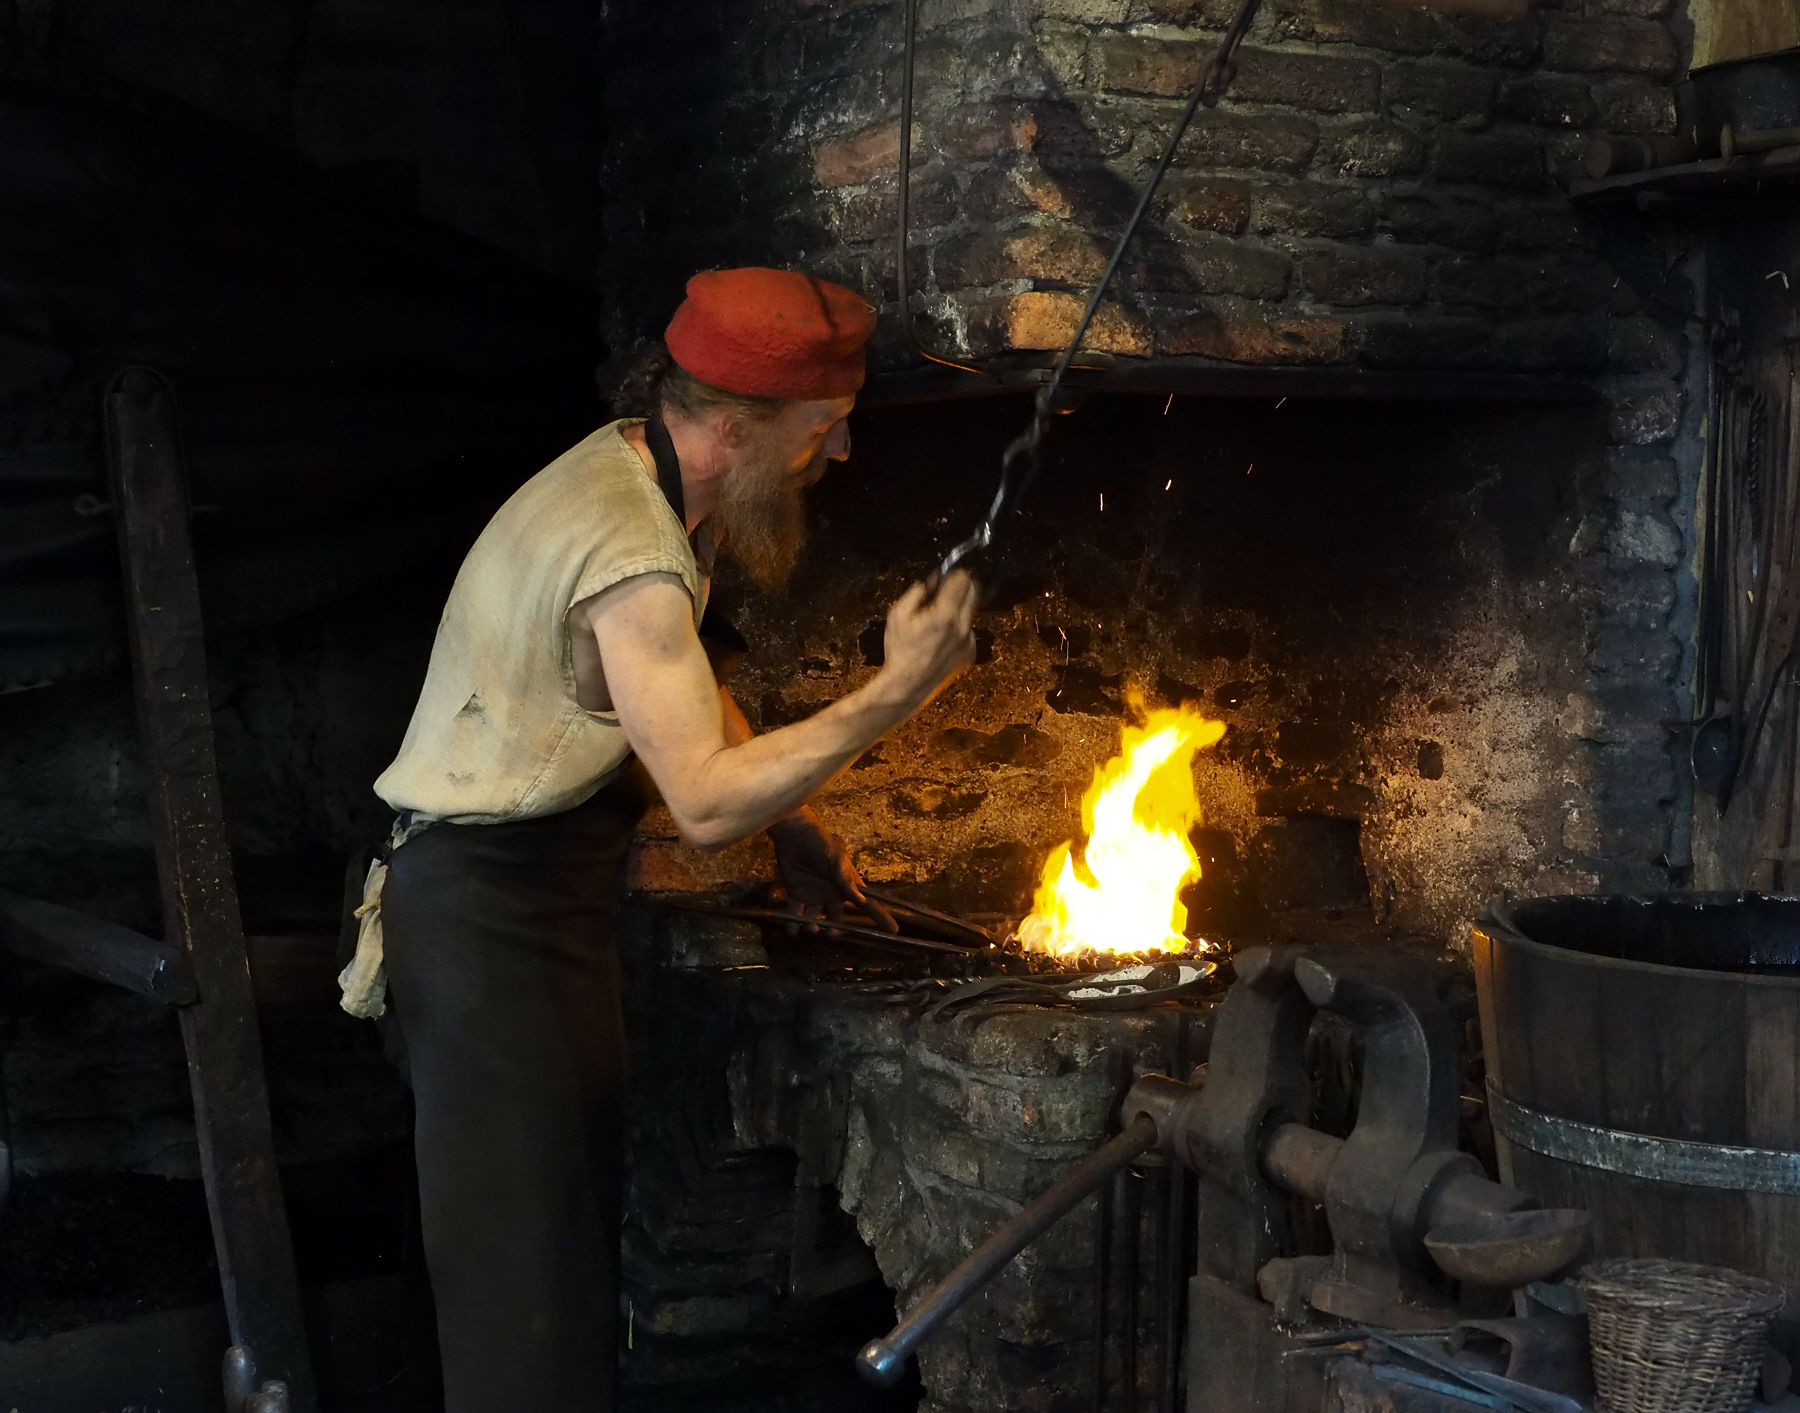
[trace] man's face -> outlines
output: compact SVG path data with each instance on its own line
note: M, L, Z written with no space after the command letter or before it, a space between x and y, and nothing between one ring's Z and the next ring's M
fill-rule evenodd
M774 417L761 420L742 419L735 425L733 465L722 480L717 523L728 552L766 592L780 588L790 575L805 539L804 490L821 479L830 461L847 459L851 449L847 418L854 404L854 398L788 402Z

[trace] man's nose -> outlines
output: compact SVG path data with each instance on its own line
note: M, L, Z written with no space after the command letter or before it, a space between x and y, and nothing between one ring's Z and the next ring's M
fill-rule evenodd
M825 459L835 461L847 460L851 453L851 438L847 420L835 423L827 436L822 452Z

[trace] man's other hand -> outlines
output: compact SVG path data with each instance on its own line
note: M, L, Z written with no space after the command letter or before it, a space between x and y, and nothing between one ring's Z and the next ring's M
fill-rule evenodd
M863 909L880 928L897 933L897 923L887 910L864 894L863 881L843 843L826 829L809 808L771 825L767 832L775 848L777 865L789 902L809 933L817 931L816 919L822 916L832 921L842 921L846 902ZM797 922L789 931L798 931L802 924Z
M966 571L956 570L944 579L933 596L925 583L914 584L890 609L885 633L883 673L912 710L925 703L972 662L977 651L972 627L978 596L976 581Z

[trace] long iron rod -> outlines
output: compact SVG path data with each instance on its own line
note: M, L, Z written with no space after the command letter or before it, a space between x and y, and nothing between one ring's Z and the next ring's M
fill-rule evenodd
M976 954L979 949L971 946L922 939L861 926L767 909L681 901L671 898L650 899L651 906L729 919L810 927L849 938L899 949L916 948L965 957Z
M936 923L943 927L976 938L980 943L991 944L996 940L987 929L942 912L907 900L889 892L876 890L864 884L863 891L865 896L886 905L891 909L903 911Z
M857 1368L867 1382L881 1388L897 1384L912 1351L1018 1253L1133 1159L1157 1146L1157 1126L1151 1117L1140 1114L1118 1135L1068 1171L1048 1189L992 1235L927 1295L888 1336L871 1341L857 1355Z

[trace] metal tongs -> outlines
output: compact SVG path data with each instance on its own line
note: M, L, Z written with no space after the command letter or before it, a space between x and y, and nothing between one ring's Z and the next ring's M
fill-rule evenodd
M940 563L929 585L928 600L946 577L971 556L991 547L1001 515L1010 507L1015 508L1039 473L1041 444L1053 416L1072 410L1057 400L1069 368L1082 343L1188 127L1201 106L1215 107L1237 74L1235 54L1262 0L1245 0L1205 66L1114 249L1108 265L1092 293L1071 340L1059 356L1050 380L1037 391L1031 424L1010 443L1003 455L1000 481L986 515L968 537L953 547ZM905 251L900 254L904 271Z

